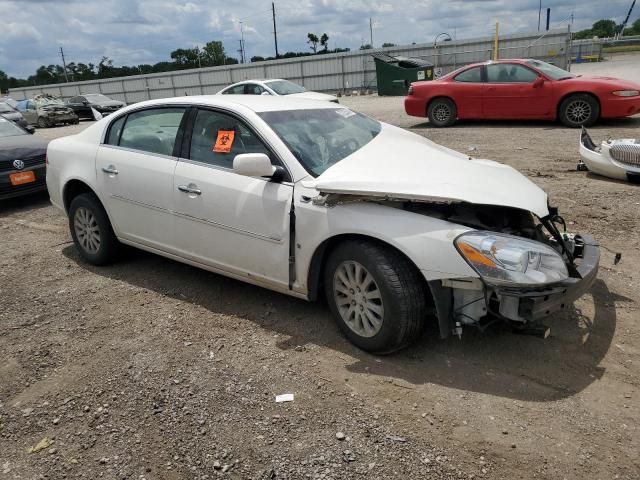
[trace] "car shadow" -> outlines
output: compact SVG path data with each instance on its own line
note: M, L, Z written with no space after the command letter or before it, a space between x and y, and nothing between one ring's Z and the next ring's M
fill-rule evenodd
M575 130L561 124L557 121L531 120L458 120L453 126L447 127L447 129L464 128L529 128L545 130L553 130L557 129L570 130ZM601 119L594 125L588 128L590 130L606 129L615 128L636 128L640 126L640 116L621 118L611 119ZM411 129L439 129L442 127L434 127L426 120L406 127Z
M41 208L50 205L50 201L48 193L45 189L44 191L3 200L0 200L0 218L17 212L30 210L34 208Z
M616 326L616 311L614 301L631 301L611 293L603 281L596 281L590 293L589 312L584 313L573 307L553 317L547 322L552 327L552 335L546 339L512 334L506 327L497 325L482 332L469 327L460 338L439 339L434 327L429 326L422 337L414 346L390 356L378 357L359 350L347 341L331 318L327 307L321 303L311 303L237 281L155 255L132 249L121 262L107 267L96 267L86 264L79 256L74 246L63 248L63 254L83 268L97 274L202 307L212 313L241 317L285 337L277 344L280 349L287 350L306 345L317 345L351 357L354 361L345 367L348 372L376 375L392 381L403 381L413 385L439 384L451 388L522 400L544 402L558 400L578 393L603 375L604 369L599 365L611 345Z

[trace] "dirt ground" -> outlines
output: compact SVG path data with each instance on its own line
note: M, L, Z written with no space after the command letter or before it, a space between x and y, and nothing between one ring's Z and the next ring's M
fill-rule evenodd
M70 241L66 218L49 204L46 195L5 202L0 208L0 479L68 478L104 479L351 479L485 478L490 479L638 479L640 475L640 330L639 325L640 187L577 172L578 131L543 122L462 123L449 129L432 129L426 122L404 115L401 98L349 97L342 103L474 156L494 159L515 166L548 192L572 230L593 233L602 244L601 268L596 286L571 309L548 320L553 333L546 339L515 335L498 326L483 332L467 329L460 339L439 340L431 328L415 346L389 357L375 357L357 350L343 338L324 305L303 302L135 250L123 262L99 269L82 262ZM640 136L640 118L604 122L591 130L594 139ZM84 121L81 125L37 132L52 139L88 126ZM275 394L294 393L293 403L275 403ZM622 253L620 264L614 265L615 253Z

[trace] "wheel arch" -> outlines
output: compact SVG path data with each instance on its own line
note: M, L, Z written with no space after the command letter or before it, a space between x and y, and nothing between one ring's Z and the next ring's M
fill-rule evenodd
M559 118L560 110L561 105L565 100L571 96L581 94L588 95L594 98L598 104L599 109L599 113L598 117L600 117L602 113L602 103L598 95L593 92L589 91L578 90L576 91L571 91L564 94L560 97L557 103L555 113L555 120Z

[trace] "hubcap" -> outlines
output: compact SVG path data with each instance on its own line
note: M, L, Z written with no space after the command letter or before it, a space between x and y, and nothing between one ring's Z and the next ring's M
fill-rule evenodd
M99 249L101 240L99 227L96 219L93 213L85 207L81 207L76 210L74 217L74 228L78 242L83 249L87 252L93 254L97 253Z
M381 293L372 275L360 264L354 261L345 261L340 264L334 273L333 284L334 298L339 312L342 319L349 328L360 336L365 337L372 337L378 333L382 326L384 315L384 310Z
M450 108L444 104L440 104L434 107L433 114L435 120L441 123L447 122L449 120L451 113Z
M581 100L576 100L567 105L566 115L569 120L574 123L578 124L582 123L588 119L591 115L592 108L587 101Z

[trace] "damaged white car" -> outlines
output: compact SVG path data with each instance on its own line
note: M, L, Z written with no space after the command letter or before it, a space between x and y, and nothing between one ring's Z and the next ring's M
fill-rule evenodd
M635 183L640 183L640 139L610 139L601 142L599 146L593 141L585 128L583 126L580 137L580 149L581 161L578 165L578 170L588 170L596 174L619 180L626 180Z
M511 167L487 160L474 160L416 135L334 104L259 96L226 95L155 100L128 106L77 134L51 141L48 150L47 183L52 202L68 214L71 234L82 257L92 264L104 264L116 259L119 245L127 244L227 276L311 301L323 295L343 332L358 348L377 353L390 353L418 339L425 323L436 320L442 337L460 333L465 326L483 327L498 318L526 331L542 332L539 320L568 305L591 287L597 272L600 250L591 236L561 233L557 227L565 222L548 206L546 193Z

